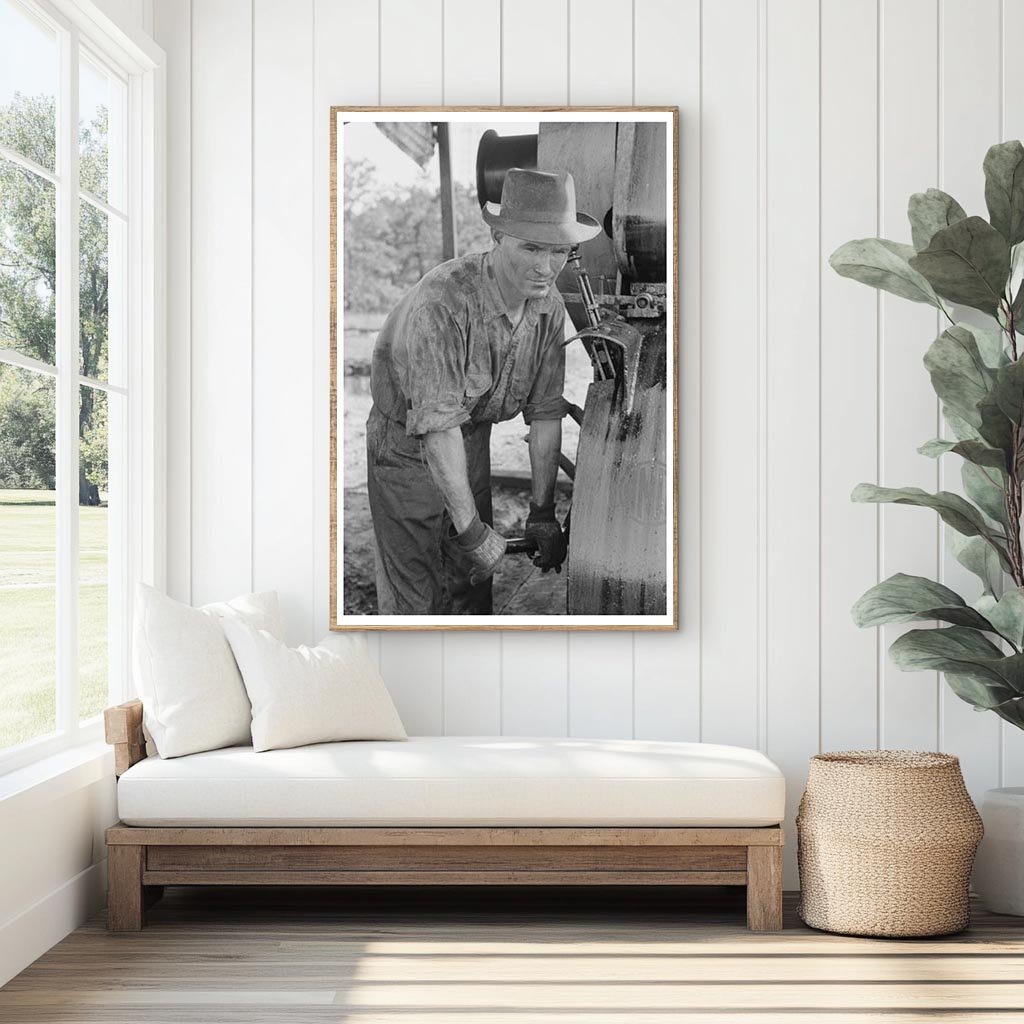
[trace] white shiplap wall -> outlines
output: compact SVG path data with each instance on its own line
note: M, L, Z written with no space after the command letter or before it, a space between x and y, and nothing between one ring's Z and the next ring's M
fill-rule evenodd
M155 37L171 54L170 582L174 595L200 603L255 587L281 591L291 641L314 641L327 627L328 110L331 104L673 104L681 110L681 630L676 634L385 634L370 638L411 732L601 735L693 739L761 746L786 770L794 810L810 755L821 749L877 746L939 747L962 755L971 790L1024 781L1023 737L959 703L931 674L903 675L886 663L883 638L851 626L849 604L878 577L899 570L958 578L933 517L922 511L854 506L847 498L855 482L957 486L954 474L913 453L936 430L937 412L920 359L936 328L935 314L838 279L824 264L829 252L852 236L909 237L904 206L910 193L938 184L983 213L980 160L991 141L1024 133L1019 104L1024 75L1011 43L1024 29L1022 5L996 0L311 0L155 0Z

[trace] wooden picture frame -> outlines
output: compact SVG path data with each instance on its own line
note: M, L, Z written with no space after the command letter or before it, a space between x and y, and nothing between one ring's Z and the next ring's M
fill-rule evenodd
M678 109L674 107L534 107L332 107L330 111L330 629L672 630L678 628ZM512 540L494 576L487 602L449 573L462 573L462 550L438 548L438 583L388 571L378 580L377 547L387 548L386 567L395 561L394 531L379 514L382 471L366 464L366 410L382 405L385 358L409 372L391 352L398 332L387 311L422 299L409 293L425 274L455 255L465 260L499 244L467 206L500 211L500 189L509 166L573 177L578 211L601 226L597 235L574 248L556 283L565 305L567 416L559 477L577 469L565 574L545 573L531 563L530 536ZM527 503L537 492L526 445L510 445L509 423L497 423L492 432L490 477L495 490L494 529L518 538ZM387 438L408 436L424 468L428 463L421 437L391 409ZM429 577L435 572L431 554L419 549L401 565ZM414 465L408 507L418 506L426 470ZM567 484L556 488L558 519L565 521ZM409 261L407 240L414 229L424 240ZM417 158L438 176L414 180ZM472 236L466 254L456 247L458 229ZM423 205L431 188L436 188L436 214ZM400 487L389 507L405 514ZM515 464L510 470L494 462L494 450ZM407 176L400 188L387 174Z

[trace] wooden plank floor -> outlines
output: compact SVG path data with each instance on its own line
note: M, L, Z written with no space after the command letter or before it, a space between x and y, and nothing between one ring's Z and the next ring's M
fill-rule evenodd
M357 1024L525 1024L603 1024L682 1020L689 1024L835 1024L1024 1021L1024 919L991 915L977 909L968 932L938 940L866 940L816 933L797 921L794 895L787 895L784 933L759 935L744 930L743 890L464 890L216 889L169 889L141 933L110 935L102 911L0 990L0 1022L212 1024L345 1021Z

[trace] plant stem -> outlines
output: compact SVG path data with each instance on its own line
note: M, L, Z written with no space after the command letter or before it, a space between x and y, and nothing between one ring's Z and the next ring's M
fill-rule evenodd
M1005 490L1004 501L1007 518L1007 538L1014 582L1018 588L1024 587L1024 561L1021 550L1020 525L1022 506L1021 482L1018 470L1018 454L1021 450L1022 437L1021 420L1024 416L1023 408L1012 428L1012 449ZM1007 333L1009 337L1011 352L1014 362L1018 359L1013 308L1007 305Z

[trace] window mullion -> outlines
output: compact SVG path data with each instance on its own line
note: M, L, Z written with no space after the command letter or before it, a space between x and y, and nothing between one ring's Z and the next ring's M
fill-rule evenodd
M57 641L57 729L68 734L77 733L79 714L78 588L79 564L79 384L79 247L78 40L76 30L60 31L60 91L57 121L57 165L59 182L57 194L57 573L58 588Z

